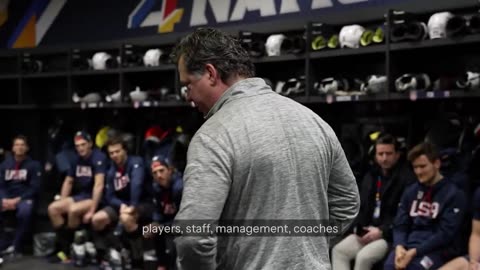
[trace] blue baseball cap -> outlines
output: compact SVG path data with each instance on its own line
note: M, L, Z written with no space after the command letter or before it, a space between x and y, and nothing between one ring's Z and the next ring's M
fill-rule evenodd
M172 165L169 159L164 157L160 156L157 155L152 158L151 167L153 169L159 166L171 167Z
M75 141L76 141L80 139L86 140L88 142L92 142L92 138L91 138L90 134L84 131L78 131L75 133L74 140Z

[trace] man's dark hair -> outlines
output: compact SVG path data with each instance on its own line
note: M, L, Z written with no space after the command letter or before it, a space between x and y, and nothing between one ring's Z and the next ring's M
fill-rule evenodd
M390 134L382 134L375 142L375 146L379 145L380 144L387 144L394 145L394 148L397 153L400 149L400 144L397 139L397 138Z
M109 146L116 145L120 144L124 150L128 150L126 141L124 140L120 137L113 137L109 139L108 140L105 145L107 150Z
M430 162L433 162L441 158L440 157L438 151L434 145L428 142L424 142L422 143L417 145L410 150L408 154L408 161L412 162L421 156L424 155L428 158Z
M212 64L218 71L223 82L225 82L233 75L238 75L248 78L254 76L254 66L247 51L241 45L237 39L219 30L212 28L198 28L192 33L183 38L173 50L172 55L174 62L177 63L182 55L188 72L203 74L206 64Z
M28 138L24 135L23 135L19 134L21 135L17 135L13 138L12 142L15 143L16 140L22 140L28 147L29 145Z

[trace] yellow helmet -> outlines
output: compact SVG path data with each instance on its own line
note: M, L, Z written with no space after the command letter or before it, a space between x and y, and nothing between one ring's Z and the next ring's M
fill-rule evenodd
M103 126L97 133L95 139L95 143L98 148L103 148L104 144L105 145L109 138L108 134L110 130L110 127L108 126Z

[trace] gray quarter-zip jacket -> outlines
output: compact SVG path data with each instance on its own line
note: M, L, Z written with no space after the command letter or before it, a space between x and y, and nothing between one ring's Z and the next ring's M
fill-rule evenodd
M342 148L332 128L316 114L301 104L275 93L261 78L249 78L236 83L227 90L206 116L206 121L193 137L188 149L186 170L184 176L184 191L177 220L317 220L340 222L344 231L358 214L360 204L357 185ZM203 236L178 236L175 241L177 247L179 268L185 270L251 270L264 269L313 270L330 269L328 236Z

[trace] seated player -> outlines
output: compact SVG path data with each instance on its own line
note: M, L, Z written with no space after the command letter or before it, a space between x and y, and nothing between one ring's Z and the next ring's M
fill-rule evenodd
M73 236L73 230L77 229L82 224L89 224L97 208L102 197L104 185L104 180L106 169L106 157L100 150L92 148L93 146L91 137L87 132L80 131L75 134L74 141L77 154L75 161L64 180L61 191L60 199L51 203L48 208L48 213L52 224L57 233L56 251L50 259L53 262L57 261L68 262L67 252L69 251Z
M127 144L120 138L116 137L109 140L106 144L107 150L112 162L112 164L107 174L106 202L106 206L93 215L92 224L94 231L104 231L105 229L115 227L119 221L127 237L132 238L139 235L140 230L137 221L143 217L142 208L138 205L145 199L144 182L145 170L143 161L140 157L127 154ZM112 257L122 258L123 262L116 261L108 262L112 264L123 264L126 268L130 264L128 256L121 241L111 241L113 242L108 244L116 250L110 252L123 251L121 256L109 255ZM124 243L129 241L122 241Z
M22 242L31 224L34 202L41 183L41 166L39 162L32 159L27 155L29 148L26 136L18 135L13 140L12 155L8 157L0 166L0 181L1 213L2 221L6 214L11 213L15 215L17 222L13 242L7 243L4 247L9 246L3 253L15 256L21 253Z
M441 270L480 270L480 188L477 188L474 194L473 203L473 214L472 229L469 242L469 252L468 256L459 257L451 261L447 264L442 267Z
M336 245L332 251L332 267L336 270L346 270L351 268L350 264L352 259L355 259L354 269L359 270L370 270L374 264L382 260L387 253L393 237L391 229L401 196L405 187L409 184L414 181L414 176L407 164L400 159L400 147L395 137L386 133L375 141L375 165L365 176L362 182L360 197L361 197L361 209L356 221L357 232L348 236Z
M154 181L153 186L154 209L153 214L153 221L151 226L160 226L171 225L178 211L182 197L183 187L183 182L182 175L178 172L175 169L168 159L157 156L152 158L151 169ZM150 234L145 236L145 254L152 254L154 249L156 254L155 259L151 258L144 258L145 262L158 260L154 263L158 266L158 270L167 270L170 266L174 265L175 258L173 245L166 235L156 235Z
M441 162L438 153L431 143L423 143L414 147L408 154L408 160L412 163L418 182L407 187L401 199L394 225L393 233L394 237L394 249L388 256L384 269L405 269L409 270L422 269L437 269L446 262L445 252L454 241L462 222L465 210L466 202L464 193L453 183L444 178L440 173Z

